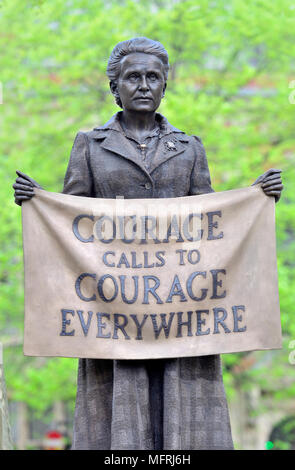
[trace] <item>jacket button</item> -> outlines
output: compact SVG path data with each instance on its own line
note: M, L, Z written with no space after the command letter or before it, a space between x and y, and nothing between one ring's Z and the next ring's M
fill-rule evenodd
M147 189L151 189L152 186L150 182L148 182L145 184L145 188Z

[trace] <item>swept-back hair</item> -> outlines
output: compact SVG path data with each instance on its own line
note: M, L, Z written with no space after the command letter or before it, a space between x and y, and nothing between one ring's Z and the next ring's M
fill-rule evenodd
M121 61L126 55L137 52L155 55L160 59L163 64L164 68L164 73L165 81L168 79L169 63L168 53L164 47L160 42L144 37L138 37L132 39L120 42L115 46L109 58L107 68L107 75L111 83L116 83L119 77L121 69ZM117 104L122 108L122 104L120 98L115 95Z

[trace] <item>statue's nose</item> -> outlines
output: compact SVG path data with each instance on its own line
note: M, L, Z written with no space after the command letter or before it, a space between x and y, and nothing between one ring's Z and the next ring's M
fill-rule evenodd
M147 91L149 88L147 83L146 78L147 77L143 76L141 81L140 84L140 89L144 91Z

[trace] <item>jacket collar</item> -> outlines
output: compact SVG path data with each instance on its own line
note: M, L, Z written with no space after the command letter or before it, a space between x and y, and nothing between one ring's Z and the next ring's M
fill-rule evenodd
M156 113L156 120L159 124L160 128L160 137L173 133L185 134L184 132L171 125L165 117L159 113ZM122 111L119 111L119 112L112 116L110 120L105 124L102 126L96 127L92 130L102 131L107 130L114 130L122 133L123 131L120 122L120 118L122 114Z
M96 140L101 140L101 147L117 154L131 161L137 165L149 176L157 167L169 159L183 152L186 148L189 139L184 132L171 125L165 117L158 113L155 114L160 126L159 144L152 163L149 172L145 168L138 152L134 152L134 148L130 142L126 137L120 124L120 116L122 112L118 112L104 125L100 127L95 127L90 133L90 137Z

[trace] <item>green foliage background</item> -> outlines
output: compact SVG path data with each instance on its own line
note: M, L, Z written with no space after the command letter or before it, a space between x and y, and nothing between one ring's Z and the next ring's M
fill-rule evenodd
M70 359L44 359L24 358L20 347L23 327L23 268L20 208L14 204L12 187L16 168L30 175L49 191L60 192L73 140L78 130L86 130L103 123L118 110L110 93L105 72L108 57L116 42L136 36L146 36L162 42L169 53L171 68L167 92L160 109L172 124L188 133L201 136L206 148L214 190L221 191L250 185L258 176L271 167L282 168L285 188L282 198L277 207L277 249L284 349L270 353L257 352L251 355L250 367L247 354L223 355L224 377L228 399L232 399L238 387L248 389L256 383L279 405L280 401L295 395L295 367L289 362L289 343L295 336L294 310L295 300L294 249L295 209L295 125L295 43L294 39L295 5L292 0L214 0L112 0L104 2L100 0L1 0L0 5L0 79L3 90L3 102L0 106L0 195L1 201L0 252L0 337L6 346L4 355L6 380L10 398L24 401L41 414L57 399L74 403L77 361Z

